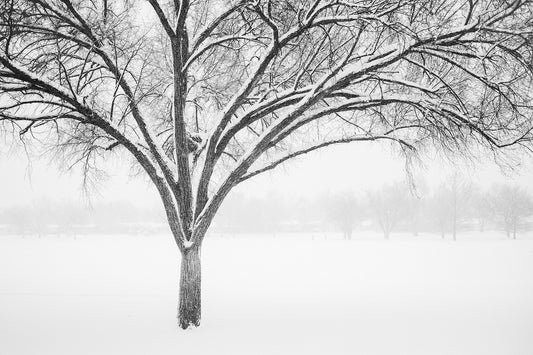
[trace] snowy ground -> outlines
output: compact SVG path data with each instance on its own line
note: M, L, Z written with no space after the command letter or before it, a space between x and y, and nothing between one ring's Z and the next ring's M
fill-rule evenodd
M180 331L175 320L179 257L169 236L140 237L96 236L72 238L0 237L0 355L169 354L360 354L423 355L533 355L533 240L505 240L495 235L486 240L471 236L455 242L436 238L398 238L387 241L372 237L351 240L293 237L207 237L203 252L203 320L200 329Z

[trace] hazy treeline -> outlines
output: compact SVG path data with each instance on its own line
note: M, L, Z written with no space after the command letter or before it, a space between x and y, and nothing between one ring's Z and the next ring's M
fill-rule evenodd
M348 239L356 234L371 231L382 233L385 238L396 232L415 234L423 233L435 233L443 237L448 236L454 238L461 232L477 230L482 232L486 230L500 231L513 238L530 227L530 218L533 214L533 200L526 188L510 184L495 184L487 188L483 188L454 174L446 181L431 187L423 183L416 184L416 189L402 181L384 185L377 189L356 193L349 191L339 192L310 197L292 197L273 194L257 198L233 193L223 205L219 214L214 221L212 231L223 233L258 233L315 232L334 233ZM117 234L150 234L167 232L164 212L159 205L139 207L124 201L117 201L91 206L70 201L39 200L27 205L20 205L0 210L0 233L23 235L72 235L96 233Z
M162 210L158 207L139 207L125 201L115 201L93 205L70 201L37 200L25 205L18 205L0 210L0 233L5 234L30 235L74 235L94 233L104 233L108 234L123 233L144 233L165 232L167 228L164 222L164 217Z
M533 213L533 200L528 190L520 186L511 184L495 184L487 188L483 188L456 175L432 188L420 183L413 189L405 182L397 182L384 185L377 189L356 193L349 191L333 193L311 198L291 198L280 196L257 197L251 198L236 194L227 201L215 222L215 229L228 232L260 232L269 233L297 231L302 232L320 231L337 233L348 239L355 233L367 231L380 231L386 239L394 232L410 233L414 235L421 233L436 233L444 238L448 235L455 238L459 232L476 230L481 232L488 230L505 232L508 237L516 238L517 233L528 230L530 226L529 218Z

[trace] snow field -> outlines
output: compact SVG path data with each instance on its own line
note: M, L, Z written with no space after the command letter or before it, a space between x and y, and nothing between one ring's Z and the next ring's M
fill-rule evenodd
M394 238L388 241L372 238L347 241L331 238L238 236L231 238L213 235L206 238L202 252L203 270L203 318L201 328L183 331L178 328L176 317L179 270L179 254L170 236L86 236L74 238L0 237L0 355L124 354L320 354L533 355L533 240L505 240L494 236L489 239L472 238L455 242L433 238Z

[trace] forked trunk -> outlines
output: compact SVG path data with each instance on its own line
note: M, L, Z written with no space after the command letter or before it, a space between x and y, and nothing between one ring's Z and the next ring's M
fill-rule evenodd
M182 253L180 280L179 305L178 316L179 322L179 326L184 329L188 328L190 326L199 326L201 317L201 271L200 252L199 247L193 247Z

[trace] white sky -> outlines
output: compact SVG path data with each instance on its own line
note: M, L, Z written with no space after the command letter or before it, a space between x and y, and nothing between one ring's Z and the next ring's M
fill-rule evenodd
M360 143L355 145L327 149L290 162L274 171L257 177L237 188L239 192L248 195L277 194L287 196L316 196L324 193L349 190L360 192L377 187L385 183L405 179L404 160L391 150L389 146L375 143ZM0 207L22 204L38 199L86 201L86 197L82 191L82 179L80 172L62 173L57 165L49 163L47 159L34 158L30 160L23 154L0 148ZM127 200L136 205L152 205L160 202L156 191L147 180L132 176L126 164L114 162L109 169L110 178L102 183L97 193L90 196L93 203L117 200ZM485 187L494 182L515 181L531 189L533 178L533 165L530 158L521 162L522 167L505 177L499 168L493 163L486 159L475 166L460 161L456 163L458 170L467 178ZM428 185L436 185L451 175L454 170L453 164L434 157L424 157L426 168L415 168L415 177L423 178Z

